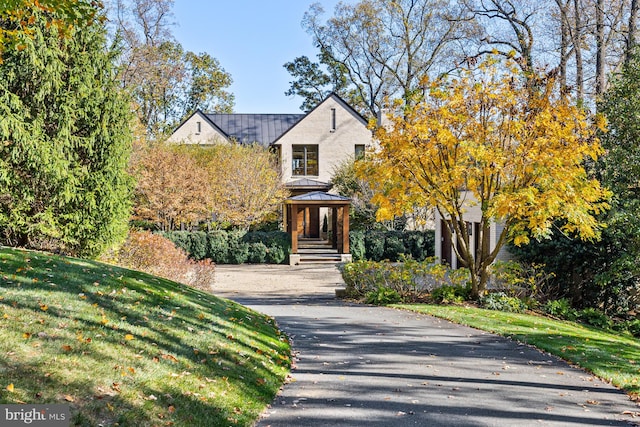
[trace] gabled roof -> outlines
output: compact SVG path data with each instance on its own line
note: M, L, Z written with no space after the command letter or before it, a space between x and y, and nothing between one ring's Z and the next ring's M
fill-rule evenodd
M332 98L336 100L347 110L353 113L356 118L366 127L368 123L366 119L352 107L338 95L334 92L332 92L311 110L302 116L307 116L311 114L323 104ZM273 143L277 143L279 139L296 126L298 122L296 122L281 134Z
M229 139L233 139L242 144L246 144L257 143L264 146L269 146L283 134L305 116L305 114L217 114L206 114L206 117L220 129Z

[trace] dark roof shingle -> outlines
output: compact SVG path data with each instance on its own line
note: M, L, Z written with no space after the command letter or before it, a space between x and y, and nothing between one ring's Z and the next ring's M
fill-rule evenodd
M246 144L257 143L264 146L268 146L276 140L306 115L303 114L206 114L207 118L222 130L229 138L233 139L242 144Z

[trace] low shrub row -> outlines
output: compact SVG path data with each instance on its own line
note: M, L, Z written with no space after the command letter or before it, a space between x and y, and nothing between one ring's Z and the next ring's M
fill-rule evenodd
M361 260L341 265L341 273L346 285L346 297L353 298L375 304L386 304L402 302L415 302L425 300L431 292L444 286L450 286L458 288L464 288L468 279L466 270L450 270L444 265L435 263L434 257L419 261L401 256L398 263Z
M247 232L240 230L215 230L210 232L200 231L176 231L163 233L163 235L188 253L191 258L198 260L207 258L218 264L266 263L279 264L286 262L290 251L290 239L287 233L279 231L269 231Z
M352 230L350 233L350 247L352 256L354 260L362 260L379 261L386 260L394 262L399 260L403 256L409 256L418 261L422 261L435 255L435 233L433 230L421 231L384 231L374 230L370 231Z

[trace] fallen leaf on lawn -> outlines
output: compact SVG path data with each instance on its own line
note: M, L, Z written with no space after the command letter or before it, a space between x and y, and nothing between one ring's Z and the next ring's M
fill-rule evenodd
M40 303L42 304L39 305L41 310L43 311L47 311L48 309L48 305Z
M135 337L131 334L126 334L125 336L125 340L133 340L134 338Z
M63 350L69 352L67 351L72 351L72 347L69 345L63 345L62 348Z
M175 407L172 405L171 404L168 408L169 413L174 413L175 411Z
M13 383L9 384L6 388L6 390L12 393L14 392L14 384Z
M164 359L167 359L172 361L174 362L178 362L178 359L172 355L167 354L163 354L160 356Z
M23 338L27 339L31 337L32 335L32 334L28 332L24 332L26 333L23 333Z
M256 381L257 384L260 385L264 385L266 382L267 381L263 378L258 378Z
M70 402L74 402L75 400L73 396L66 394L68 395L64 395L64 400Z

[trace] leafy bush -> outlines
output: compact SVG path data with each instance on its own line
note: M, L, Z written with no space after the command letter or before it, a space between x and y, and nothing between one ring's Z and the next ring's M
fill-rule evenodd
M624 323L627 331L637 338L640 338L640 319L635 319Z
M350 243L352 256L355 261L364 259L374 261L379 261L386 260L394 262L400 260L402 256L408 256L418 261L422 261L435 255L435 235L433 230L424 231L399 231L393 230L389 231L373 230L365 232L362 230L352 230L350 233Z
M354 261L364 260L366 256L365 233L361 230L352 230L349 234L350 248L350 252Z
M207 233L208 257L215 261L216 263L225 264L227 263L229 247L228 234L225 230L214 230Z
M380 261L384 259L384 246L385 240L384 233L377 231L372 231L365 234L365 259L376 261Z
M170 240L160 235L145 231L131 231L125 243L116 251L105 256L105 261L114 263L123 267L141 271L209 291L214 279L215 266L210 259L196 261L189 259L185 251L178 247Z
M599 328L606 329L610 329L613 324L612 320L606 314L600 310L593 308L586 308L577 312L577 317L579 321Z
M562 298L560 299L547 301L543 307L543 311L548 314L554 317L571 321L576 320L577 316L576 310L572 308L570 301L566 298Z
M494 292L486 295L480 299L481 306L487 309L492 310L508 312L521 313L528 309L521 299L509 296L503 292Z
M497 261L491 266L492 279L494 287L502 290L511 296L526 297L534 298L545 301L551 295L556 294L552 281L555 276L554 272L546 272L542 264L518 262L514 261Z
M469 299L471 289L469 285L464 286L458 285L443 285L434 289L431 293L431 299L438 304L458 304Z
M376 290L367 292L365 298L365 302L369 304L380 305L384 305L398 303L402 301L402 297L397 290L387 287L381 286Z
M406 253L410 254L412 258L420 261L435 255L435 233L432 229L427 231L404 231L404 244L406 249Z
M421 262L408 258L401 257L401 262L395 263L362 260L341 265L341 272L346 285L346 291L348 298L365 299L370 292L377 292L381 288L386 288L394 290L400 295L402 302L420 301L425 299L427 295L432 289L445 285L451 285L458 286L462 289L467 282L467 277L464 272L451 270L440 264L436 264L432 257ZM460 295L465 293L460 289Z
M394 261L398 259L400 255L407 253L402 236L402 232L396 231L385 233L384 248L384 259Z
M226 257L219 262L227 264L241 264L246 262L249 257L249 243L248 243L242 239L246 233L241 230L229 230L227 233L227 244Z
M207 258L208 250L207 233L200 231L198 232L192 232L188 234L189 246L188 254L194 259L199 260Z
M267 262L267 254L269 250L265 244L261 242L251 242L253 243L248 243L249 251L248 255L247 262L253 264L261 264Z

